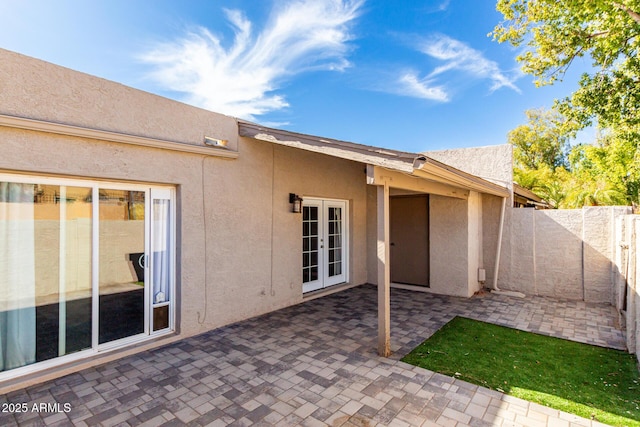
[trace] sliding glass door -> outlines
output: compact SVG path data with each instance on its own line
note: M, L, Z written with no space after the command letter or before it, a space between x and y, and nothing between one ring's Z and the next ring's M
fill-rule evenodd
M110 347L173 329L174 259L174 222L173 189L126 184L110 184L88 181L0 175L0 373L84 351L95 352L106 346Z
M6 370L91 348L91 228L92 224L91 189L82 187L1 181L0 186L0 371Z
M99 189L99 325L98 340L100 344L145 333L145 283L144 270L145 246L145 207L146 191ZM142 264L142 269L136 269L134 264Z

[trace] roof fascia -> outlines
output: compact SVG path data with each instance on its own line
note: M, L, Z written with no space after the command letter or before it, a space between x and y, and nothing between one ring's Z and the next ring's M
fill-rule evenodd
M461 189L471 190L503 197L509 197L510 193L508 189L425 156L417 154L364 145L265 127L257 124L238 120L239 136L247 137L346 159L372 165L422 178L434 183L438 183Z

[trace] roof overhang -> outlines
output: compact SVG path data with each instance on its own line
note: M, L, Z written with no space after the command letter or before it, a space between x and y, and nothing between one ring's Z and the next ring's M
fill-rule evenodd
M513 187L515 201L521 203L542 208L548 208L550 207L548 203L531 191L521 186L514 182Z
M413 163L414 174L428 179L441 180L467 189L501 197L510 197L510 192L507 188L478 177L432 159L426 156L418 156Z
M408 172L412 170L411 164L417 154L392 150L315 136L266 127L253 123L238 120L239 136L248 137L281 145L354 161L366 164L370 164Z
M511 194L507 188L452 167L423 155L370 146L265 127L254 123L238 121L239 135L290 147L323 154L362 163L367 165L367 182L372 185L383 185L385 180L390 187L460 198L467 198L470 190L506 198Z
M530 190L523 187L514 182L513 187L514 194L535 202L541 203L544 202L542 199Z

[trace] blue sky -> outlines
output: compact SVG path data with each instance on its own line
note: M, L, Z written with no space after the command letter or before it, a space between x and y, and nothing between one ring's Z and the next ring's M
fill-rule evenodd
M149 1L112 0L0 0L0 47L208 109L287 130L413 152L506 143L507 132L525 121L524 110L551 106L554 98L564 97L577 87L580 63L558 85L536 89L530 76L523 76L515 59L518 52L509 45L493 42L488 35L501 19L493 0L430 0L406 2L375 0L159 0Z

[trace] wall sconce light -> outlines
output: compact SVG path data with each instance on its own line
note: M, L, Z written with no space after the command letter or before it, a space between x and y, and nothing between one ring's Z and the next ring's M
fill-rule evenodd
M299 196L293 193L289 193L289 201L292 205L292 212L295 213L301 213L302 211L302 205L303 199Z

